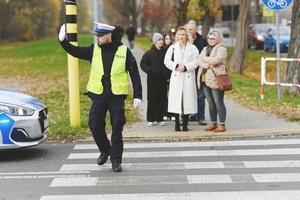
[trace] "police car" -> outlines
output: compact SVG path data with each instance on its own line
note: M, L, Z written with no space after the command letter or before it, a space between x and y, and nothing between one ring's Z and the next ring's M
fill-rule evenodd
M36 98L26 94L19 92L11 90L0 88L0 149L15 149L24 147L28 147L38 145L44 142L47 138L46 133L49 127L49 121L48 110L45 104L40 100Z

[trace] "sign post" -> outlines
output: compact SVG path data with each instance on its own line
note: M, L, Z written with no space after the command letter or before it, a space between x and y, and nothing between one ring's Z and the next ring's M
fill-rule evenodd
M264 5L269 9L270 9L277 12L275 12L276 30L276 58L278 59L277 64L277 82L280 83L280 56L279 31L279 11L282 10L283 10L289 6L293 1L294 0L261 0ZM281 89L279 85L278 90L278 100L282 99L281 98Z

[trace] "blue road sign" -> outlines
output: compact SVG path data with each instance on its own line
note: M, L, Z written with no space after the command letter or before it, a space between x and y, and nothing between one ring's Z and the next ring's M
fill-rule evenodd
M279 11L284 9L288 7L293 1L294 0L261 0L264 5L268 8L275 11Z

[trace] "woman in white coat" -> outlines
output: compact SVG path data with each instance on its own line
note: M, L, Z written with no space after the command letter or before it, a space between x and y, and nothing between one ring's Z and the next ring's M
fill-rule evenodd
M199 52L195 45L193 45L193 41L191 36L188 30L184 27L179 27L176 33L175 38L175 43L169 47L165 56L164 62L167 68L171 70L172 72L170 80L169 92L168 105L168 112L175 114L175 131L181 131L179 121L179 114L184 113L183 126L183 131L189 131L187 126L188 122L189 114L197 113L197 90L195 80L196 77L195 70L198 66L197 63L197 59Z

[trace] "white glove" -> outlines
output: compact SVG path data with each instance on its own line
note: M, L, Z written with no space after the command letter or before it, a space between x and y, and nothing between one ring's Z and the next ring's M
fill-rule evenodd
M142 101L141 99L135 98L134 99L134 103L133 104L134 108L135 108L139 107Z
M58 40L62 42L65 38L66 34L66 31L65 24L63 24L60 29L59 36L58 38L60 39Z

